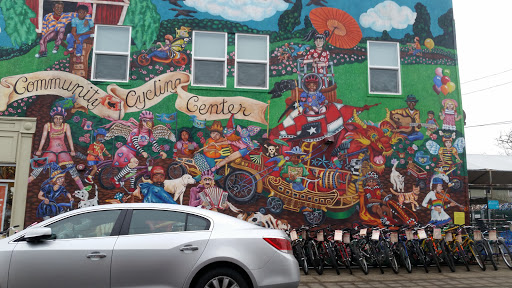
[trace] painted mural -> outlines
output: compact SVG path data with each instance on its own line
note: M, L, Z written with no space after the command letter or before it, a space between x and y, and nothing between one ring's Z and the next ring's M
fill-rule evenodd
M442 224L452 222L455 212L465 212L468 204L465 146L451 3L445 0L423 1L386 1L282 0L233 2L209 0L118 0L84 3L37 0L0 1L0 85L0 116L37 117L37 131L34 138L26 210L26 225L70 210L110 203L146 202L196 206L228 214L263 226L284 229L305 224L334 224L342 226L428 223ZM90 82L90 68L95 24L132 25L130 83ZM228 32L227 88L195 87L191 85L192 31ZM269 35L269 90L235 89L233 85L235 66L234 33ZM400 46L401 95L373 94L368 92L368 40L395 42Z

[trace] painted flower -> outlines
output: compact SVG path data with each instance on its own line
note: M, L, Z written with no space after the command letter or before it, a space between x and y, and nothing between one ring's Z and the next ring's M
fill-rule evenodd
M197 136L201 138L202 136L203 138L203 132L201 131L197 133Z
M400 159L400 164L404 164L405 162L405 160L404 159Z
M407 148L407 152L410 154L413 154L415 150L414 148L410 146L410 147Z
M116 145L117 148L121 148L123 145L123 143L121 142L117 142Z
M201 137L200 142L201 144L205 144L206 141L205 138Z
M437 139L437 135L432 133L430 136L430 137L432 140L436 140Z
M76 115L73 117L73 121L76 123L80 121L80 117Z

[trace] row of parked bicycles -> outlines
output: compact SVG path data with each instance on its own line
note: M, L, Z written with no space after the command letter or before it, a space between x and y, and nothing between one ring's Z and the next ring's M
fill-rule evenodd
M497 271L498 266L512 268L512 257L510 249L498 235L495 228L485 231L473 226L451 225L440 228L430 224L425 226L399 226L346 228L336 229L332 226L320 228L315 226L304 226L288 231L292 244L293 253L303 271L307 275L312 267L319 275L323 274L324 267L332 267L339 276L342 267L352 274L352 269L361 269L364 274L369 274L369 266L379 267L381 274L385 271L384 267L389 267L397 274L402 266L410 274L414 266L423 267L427 274L431 268L442 273L441 266L446 265L454 273L457 266L463 266L469 272L471 265L476 265L484 271L489 264Z

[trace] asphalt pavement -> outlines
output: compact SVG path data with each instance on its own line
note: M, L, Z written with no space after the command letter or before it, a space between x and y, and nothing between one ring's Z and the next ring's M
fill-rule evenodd
M402 267L397 275L389 268L385 268L385 273L381 274L379 268L370 268L369 274L365 275L359 268L353 266L353 273L351 276L347 269L341 269L341 274L337 275L333 269L326 269L322 275L318 275L312 268L307 276L302 271L301 279L299 288L334 288L338 287L351 288L394 287L392 288L405 287L431 288L434 287L478 287L482 288L493 287L512 287L512 271L502 264L496 272L492 267L487 267L487 271L483 271L477 266L470 266L470 271L466 271L465 266L456 266L456 272L451 272L448 267L442 267L442 273L439 273L435 267L430 267L429 273L425 273L424 268L414 267L412 273L409 273Z

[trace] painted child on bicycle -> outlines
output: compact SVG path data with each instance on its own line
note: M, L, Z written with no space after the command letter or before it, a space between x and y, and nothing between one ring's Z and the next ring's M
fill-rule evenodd
M52 174L50 178L44 182L42 186L38 195L38 199L42 201L37 207L36 216L45 220L64 212L64 207L67 206L72 207L74 200L72 196L66 189L63 184L64 184L66 170L55 170ZM57 199L64 195L69 199L69 204L65 203L56 203Z
M97 165L100 161L104 161L104 157L103 154L105 154L109 157L111 157L110 153L106 150L103 144L107 131L103 128L98 128L94 133L95 141L89 145L87 152L88 153L87 158L87 165L92 166L92 170L90 174L86 177L85 182L92 184L94 177L97 171Z

